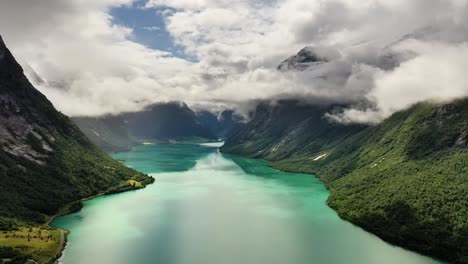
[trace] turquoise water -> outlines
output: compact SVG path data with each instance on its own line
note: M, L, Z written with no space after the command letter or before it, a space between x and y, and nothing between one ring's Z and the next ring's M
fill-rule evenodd
M58 218L53 222L54 226L71 230L68 245L60 262L67 264L88 263L111 264L129 263L196 264L330 264L391 264L419 264L440 263L434 260L391 245L339 218L334 211L326 206L326 200L329 194L321 182L312 176L280 172L267 167L265 162L219 153L216 144L168 144L151 146L139 146L130 152L115 154L113 158L126 160L126 165L152 175L156 178L156 183L142 190L101 197L86 202L82 211Z

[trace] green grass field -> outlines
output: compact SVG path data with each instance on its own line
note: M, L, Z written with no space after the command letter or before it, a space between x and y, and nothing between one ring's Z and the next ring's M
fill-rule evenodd
M24 228L13 231L0 231L0 247L10 247L26 255L31 255L34 260L40 263L50 260L55 255L59 246L61 233L61 230L48 227L33 227L29 228Z

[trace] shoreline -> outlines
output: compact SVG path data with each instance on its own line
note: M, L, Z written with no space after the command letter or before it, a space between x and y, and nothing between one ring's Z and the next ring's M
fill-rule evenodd
M404 249L420 255L431 258L438 261L445 263L450 263L449 260L440 257L429 253L421 251L416 247L412 247L411 245L407 245L388 239L384 236L365 226L355 222L350 219L345 218L339 208L333 206L330 202L330 198L333 190L330 187L317 173L309 172L303 170L299 170L285 169L280 166L275 166L275 162L271 161L261 158L255 158L248 156L236 153L230 152L224 152L220 150L221 153L235 155L251 159L260 160L267 162L266 166L267 166L276 170L289 173L296 173L308 175L317 178L324 186L328 190L330 194L326 201L326 205L334 211L340 219L349 223L363 230L364 231L377 237L383 241L393 246L400 247Z
M330 208L337 214L339 218L359 228L368 233L377 237L393 246L397 246L410 251L417 254L435 259L436 260L442 260L430 255L424 254L420 252L413 250L410 248L403 246L385 239L377 234L369 230L364 227L342 217L337 209L331 206L328 202L328 197L326 203L326 205ZM279 171L287 172L300 173L317 178L326 188L331 194L331 191L322 179L316 174L309 173L305 172L294 172L294 170L283 170L277 167L272 165L270 161L262 159L256 159L258 160L262 160L268 163L265 165ZM66 205L65 207L69 208L73 204L79 202L88 201L103 195L107 195L110 193L104 192L88 197L83 198L78 201L73 202ZM66 215L71 213L78 212L79 211L65 211L60 213L53 216L49 219L48 224L50 224L56 218L60 216ZM53 260L46 263L53 263L62 257L67 244L65 239L63 247L59 255ZM135 188L134 191L141 188ZM246 156L238 155L244 157Z
M53 228L59 230L61 233L61 239L58 247L54 256L53 256L48 260L41 263L42 264L50 264L55 263L62 257L63 253L66 248L67 244L67 238L71 231L66 229L62 229L57 227L52 226L51 223L58 217L78 212L81 210L83 206L78 210L69 210L71 206L78 203L82 204L82 202L90 200L104 195L106 193L101 191L101 193L91 196L83 198L73 202L67 204L58 211L60 212L50 217L44 225L47 227Z
M62 207L57 214L50 216L46 222L42 226L53 228L57 230L61 231L61 240L54 256L53 256L48 260L41 263L42 264L50 264L54 263L61 258L67 246L68 236L71 232L70 230L58 228L51 225L52 222L58 217L67 215L81 211L84 206L83 202L91 200L102 196L123 193L123 192L134 191L147 188L146 186L155 182L154 178L150 178L150 181L145 183L144 187L134 187L130 185L131 188L126 189L122 189L123 186L118 186L110 188L103 192L90 196L82 198L76 201L71 202ZM81 204L78 210L75 208L70 208L77 204Z
M398 243L384 237L370 229L365 226L359 224L344 217L341 211L337 208L331 205L330 198L332 194L332 190L329 185L322 180L317 174L312 173L308 173L303 171L285 170L271 164L271 161L265 160L270 163L267 166L276 170L289 173L299 173L311 176L317 178L324 186L328 190L330 194L327 198L326 202L325 202L328 207L334 211L339 218L363 230L364 231L377 237L383 241L393 246L399 247L401 248L423 256L431 258L438 261L446 263L450 263L446 259L442 259L436 256L422 252L418 251L417 248L413 248L409 246ZM260 159L263 160L265 159Z

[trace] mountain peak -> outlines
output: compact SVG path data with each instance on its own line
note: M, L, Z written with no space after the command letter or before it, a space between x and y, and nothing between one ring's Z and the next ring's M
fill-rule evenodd
M21 78L25 78L23 75L23 69L16 60L7 47L0 34L0 74L12 75L19 79Z
M337 49L329 47L311 46L307 46L302 49L295 55L281 62L277 69L281 71L297 70L301 71L305 70L311 66L339 59L341 55Z

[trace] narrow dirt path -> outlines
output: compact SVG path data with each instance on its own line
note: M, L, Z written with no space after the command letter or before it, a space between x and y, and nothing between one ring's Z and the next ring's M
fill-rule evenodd
M63 230L61 228L60 230L61 234L60 235L60 240L59 245L54 256L48 260L43 262L44 263L42 264L51 263L53 259L60 255L63 250L64 245L65 241L65 235Z

